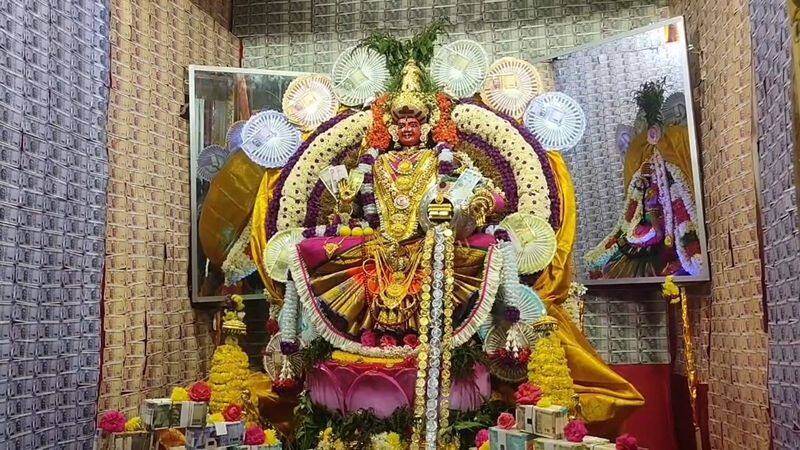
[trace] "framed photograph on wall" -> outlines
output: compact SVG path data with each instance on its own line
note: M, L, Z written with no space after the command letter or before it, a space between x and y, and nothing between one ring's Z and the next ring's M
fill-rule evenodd
M668 274L680 282L709 280L709 265L706 239L700 164L693 107L687 43L683 17L676 17L546 58L539 63L549 65L554 75L555 90L568 95L580 105L586 117L586 129L580 143L562 152L574 180L578 206L578 230L575 246L575 265L578 277L586 285L646 283L662 283Z
M249 158L242 149L244 127L250 117L261 111L269 110L282 112L282 100L290 82L304 73L191 65L189 69L191 207L192 217L191 242L191 278L192 302L208 302L221 301L226 294L238 293L248 298L263 298L263 284L255 266L245 258L237 258L237 254L247 251L249 243L250 218L257 193L266 169Z

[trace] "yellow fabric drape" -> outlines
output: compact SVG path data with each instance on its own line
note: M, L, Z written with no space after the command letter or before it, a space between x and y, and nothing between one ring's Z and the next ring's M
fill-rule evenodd
M275 192L275 188L281 172L280 169L267 169L262 179L258 190L253 208L251 219L251 233L250 240L251 256L258 270L260 276L265 286L273 298L281 298L282 296L267 273L263 259L263 252L268 241L267 236L266 224L268 209Z
M557 233L558 248L551 265L541 274L534 287L547 306L549 314L558 321L557 334L565 351L576 393L580 396L581 408L584 418L590 422L620 422L637 406L644 405L644 398L632 385L606 365L571 319L569 315L561 306L568 296L570 284L573 280L572 251L576 236L577 212L574 187L570 175L560 154L556 152L548 152L549 159L557 180L561 204L561 227Z
M238 151L231 156L211 183L203 203L198 226L200 242L205 255L214 264L221 265L225 259L230 246L235 242L246 225L249 219L254 199L264 172L263 168L250 160L248 156L242 151Z
M625 155L623 166L623 186L626 190L635 172L641 168L642 164L652 156L654 148L657 148L664 160L677 166L684 174L692 190L694 181L692 167L689 134L687 126L683 125L675 125L667 128L660 140L655 147L647 141L647 132L639 133L631 142Z

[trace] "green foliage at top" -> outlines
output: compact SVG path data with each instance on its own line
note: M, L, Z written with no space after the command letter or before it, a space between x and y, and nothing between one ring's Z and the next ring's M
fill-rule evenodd
M387 61L387 67L391 76L388 88L389 91L396 91L401 84L402 70L407 61L411 58L415 59L423 72L423 91L431 92L436 90L436 86L432 81L426 69L432 59L435 45L438 38L447 35L446 28L451 24L445 19L438 19L416 34L409 40L401 40L385 32L376 32L365 38L359 43L358 47L367 47L385 56Z
M638 108L644 112L648 127L656 125L661 125L663 121L661 110L664 100L666 77L659 80L644 82L635 93L634 97L637 104Z

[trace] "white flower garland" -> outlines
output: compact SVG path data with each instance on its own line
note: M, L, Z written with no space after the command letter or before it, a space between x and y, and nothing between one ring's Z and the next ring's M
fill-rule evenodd
M699 275L702 270L702 264L703 260L701 252L690 257L686 252L682 239L685 235L693 231L696 231L697 221L693 197L688 187L689 185L683 172L675 165L670 163L666 163L667 169L672 176L674 181L670 190L672 198L681 200L689 216L689 221L685 221L678 224L675 233L675 246L680 261L684 269L692 275Z
M249 247L250 241L250 224L248 223L242 231L239 237L228 253L225 260L222 265L222 270L225 277L225 285L228 286L235 284L256 271L257 267L251 258L247 256L246 251Z
M280 206L277 219L277 229L281 230L302 225L306 215L309 196L316 182L321 169L317 164L327 165L342 151L361 141L366 134L372 120L371 112L363 111L351 115L316 137L296 163L287 177L281 192Z
M551 204L546 177L538 157L533 149L510 123L490 111L475 105L465 104L459 104L454 109L452 115L453 120L459 130L471 134L478 135L500 151L502 155L508 162L513 170L519 194L518 211L531 213L545 220L549 220L551 213Z

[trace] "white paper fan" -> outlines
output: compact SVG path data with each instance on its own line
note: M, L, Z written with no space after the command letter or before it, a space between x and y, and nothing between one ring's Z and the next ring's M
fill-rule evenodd
M385 57L373 50L366 47L354 47L347 49L341 53L333 65L332 74L333 91L342 103L349 106L358 106L375 97L385 89L389 74Z
M545 268L552 260L556 252L557 244L555 233L549 223L543 219L528 213L517 212L506 217L498 226L508 232L517 251L518 267L520 274L529 274L537 272Z
M664 102L661 109L664 126L687 124L687 112L685 95L681 92L675 92L668 97Z
M459 40L440 47L435 52L430 67L431 76L435 83L443 88L446 93L457 98L470 97L479 89L486 75L488 63L486 52L480 44L471 40Z
M566 150L573 147L579 143L584 134L586 126L586 120L584 112L578 103L572 97L560 92L549 92L536 97L529 105L524 116L524 124L539 140L545 149L551 149Z
M263 253L264 263L267 273L272 280L284 283L288 280L289 262L296 245L302 240L303 228L292 228L279 231L269 239Z
M523 364L519 365L511 365L505 364L497 359L489 357L489 366L491 373L503 380L513 382L521 381L527 377L527 365ZM484 351L488 354L493 356L497 351L506 347L508 332L508 326L494 326L490 330L484 344ZM521 333L520 338L522 342L520 348L533 348L539 336L533 329L527 326L521 326L517 328Z
M198 156L197 163L197 177L205 181L211 182L214 177L224 165L230 154L228 150L218 145L212 144L203 149Z
M546 307L541 299L535 291L531 287L520 284L519 301L518 308L520 312L520 321L530 324L537 322L547 314Z
M531 63L515 58L505 57L494 62L489 68L481 89L480 94L484 103L494 110L510 115L515 118L521 117L529 102L542 91L542 83L539 73Z
M290 123L285 115L273 110L267 110L252 116L245 125L242 131L242 147L246 154L256 163L267 168L277 168L283 166L297 149L300 141L300 131Z
M283 357L280 347L281 339L281 333L276 333L270 340L262 352L262 364L265 371L271 380L278 380L281 372ZM302 363L301 352L287 357L293 373L301 373Z
M310 74L297 77L289 84L283 97L282 104L283 111L291 122L297 124L304 130L313 129L334 116L339 106L339 102L334 95L332 82L328 76L317 74Z

